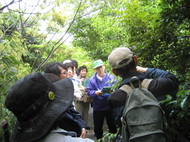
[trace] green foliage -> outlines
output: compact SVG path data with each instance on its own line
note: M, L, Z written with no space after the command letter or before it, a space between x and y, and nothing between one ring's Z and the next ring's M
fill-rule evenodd
M177 93L177 97L176 101L174 101L172 102L173 110L171 114L171 120L170 122L173 127L174 127L182 134L187 138L190 139L190 128L188 127L190 124L190 111L189 113L190 105L190 91L189 89L187 90L182 90Z
M23 48L21 47L23 46L22 43L23 42L21 36L18 32L13 32L11 37L6 37L3 39L1 39L0 47L0 63L1 61L0 68L0 117L0 122L1 124L4 120L5 121L9 122L10 125L10 129L14 128L12 127L13 123L10 123L10 122L14 122L14 118L15 119L11 113L6 109L5 108L4 104L5 96L6 96L8 91L14 82L19 78L23 77L24 74L28 74L30 72L30 68L27 63L23 63L22 60L22 56L26 54L26 50Z
M109 133L105 134L104 134L103 138L102 138L98 140L95 141L97 142L115 142L116 140L117 134Z
M78 29L74 37L75 39L73 42L75 46L79 46L83 48L89 52L93 59L100 58L106 61L108 55L112 49L118 46L126 46L132 48L139 58L140 64L144 66L151 67L156 67L164 69L176 74L179 76L181 81L188 80L189 61L188 57L190 53L189 43L190 45L189 35L190 35L188 26L190 21L189 20L189 16L185 13L188 12L189 4L185 1L162 1L158 0L150 1L145 0L141 1L137 0L132 0L130 1L125 0L121 1L113 1L109 4L105 5L104 1L96 5L101 8L89 16L80 17L77 21L72 27L72 31ZM90 3L93 5L94 1Z
M64 25L66 18L66 17L61 14L60 13L60 12L53 11L52 18L52 20L57 22L59 24L57 25L63 26L64 26Z
M158 32L154 34L157 39L149 40L149 44L140 49L140 54L142 62L143 60L142 64L144 64L147 66L154 66L168 70L176 74L180 77L181 82L188 81L189 63L189 58L186 57L189 56L190 52L190 41L188 35L190 34L189 31L188 26L190 21L189 16L186 15L187 10L189 6L186 1L163 1L161 2L159 7L163 10L160 13L160 18L158 19L160 24L158 31ZM183 5L186 4L188 5Z
M4 100L8 90L16 80L35 70L42 71L44 63L41 68L39 65L45 61L49 62L54 61L62 61L66 59L74 59L78 61L79 65L86 65L89 70L89 78L94 72L92 66L92 62L97 59L102 59L105 63L107 71L110 72L111 69L107 62L107 57L113 48L120 46L126 46L131 48L139 58L139 64L148 67L155 67L170 71L176 75L180 81L180 90L175 101L171 101L170 96L163 102L173 106L173 122L186 134L188 130L186 126L190 122L188 109L189 111L190 70L190 31L189 27L190 21L190 4L189 0L119 0L112 1L104 0L101 1L97 0L72 1L74 0L57 0L53 1L43 1L39 7L41 11L28 14L25 9L17 9L13 11L9 8L8 12L1 11L0 20L0 83L0 117L0 122L14 116L4 108ZM73 46L69 47L65 46L62 39L65 32L62 32L68 28L71 22L70 34L74 34ZM50 5L54 8L45 13L41 12L44 9ZM50 36L54 37L56 33L60 36L55 40L50 39ZM75 19L72 20L74 13L77 12ZM68 7L71 6L73 11ZM65 12L66 10L70 13Z

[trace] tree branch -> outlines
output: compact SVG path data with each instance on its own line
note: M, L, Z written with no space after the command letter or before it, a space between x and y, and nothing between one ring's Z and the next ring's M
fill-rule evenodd
M52 48L52 49L49 54L43 62L42 60L42 62L37 68L35 71L38 71L41 67L45 65L46 63L51 57L53 53L60 45L59 45L58 45L64 37L65 37L65 36L71 27L75 20L76 16L78 13L81 6L83 0L81 0L76 12L69 26L62 37L58 40ZM58 46L56 47L57 44Z
M1 12L6 8L13 4L13 3L20 2L23 0L19 0L15 2L16 1L12 0L10 3L0 8L0 12Z
M178 39L189 38L190 38L190 35L186 35L188 36L182 36L178 37Z

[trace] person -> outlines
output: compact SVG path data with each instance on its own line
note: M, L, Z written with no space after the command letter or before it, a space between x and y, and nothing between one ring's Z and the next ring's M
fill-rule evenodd
M107 100L110 94L111 93L105 93L101 92L101 88L111 86L116 82L111 80L115 79L114 78L114 76L110 74L105 71L105 67L103 61L99 59L93 62L93 67L95 72L91 78L89 80L87 87L87 91L89 95L92 99L93 112L94 126L94 132L97 139L99 139L103 137L103 129L102 129L104 121L104 118L106 118L107 123L109 130L110 133L116 133L116 127L114 119L112 110L108 105Z
M67 60L63 61L63 63L66 67L68 74L68 76L72 81L74 85L74 99L75 107L77 111L80 111L78 107L77 106L76 101L82 101L83 98L81 97L83 97L82 92L86 90L85 89L82 85L82 83L80 79L78 77L76 73L76 68L74 63L70 60Z
M64 61L63 62L63 66L64 64L66 68L68 73L68 77L73 77L77 79L78 79L77 75L76 74L76 68L74 63L70 60L66 60Z
M118 47L113 50L108 57L108 62L112 68L112 72L117 76L121 77L123 82L125 81L126 85L130 85L130 81L132 77L137 76L140 80L141 81L145 79L145 78L149 79L153 79L150 83L148 87L148 90L156 97L158 101L163 101L169 93L174 99L178 90L179 82L176 77L172 74L166 71L155 68L146 68L138 66L137 67L138 62L137 58L134 54L129 48L125 47ZM119 126L121 122L121 120L122 110L125 105L127 95L128 94L121 90L122 89L117 89L109 96L108 101L109 106L115 110L116 117L116 121ZM171 110L171 109L166 107L166 105L162 104L161 106L166 113L166 114L167 119ZM137 84L136 85L134 81L134 86L138 85ZM122 83L119 85L121 86Z
M78 62L75 60L71 59L67 59L63 61L64 66L65 65L69 65L67 64L72 63L74 67L75 75L75 77L79 75L78 66Z
M77 80L79 80L78 77L79 73L78 72L78 62L76 60L68 59L69 60L64 60L63 63L63 65L65 65L68 71L68 76L73 78Z
M83 118L86 123L86 129L90 129L90 127L88 125L88 117L89 107L91 102L91 98L88 95L86 91L86 86L87 86L89 79L87 76L88 70L86 66L84 65L82 66L80 66L78 70L79 72L79 76L77 77L81 80L82 84L82 85L85 89L82 93L83 93L83 97L82 101L76 101L76 109L77 107L80 114L81 114Z
M77 60L75 60L71 59L71 60L75 67L76 74L78 77L79 73L78 64Z
M77 112L74 108L73 104L71 104L71 105L66 111L66 113L64 113L64 116L62 116L63 121L60 122L60 126L62 126L65 130L74 131L78 134L76 135L84 138L86 137L87 132L85 128L86 125L85 122L79 112ZM49 81L53 83L61 79L67 78L67 71L66 66L59 62L51 62L47 64L44 70L44 75Z
M5 105L9 110L13 112L17 119L15 126L10 138L10 142L22 142L20 141L29 142L33 141L38 142L50 142L54 141L59 142L94 142L90 139L85 139L78 137L76 137L76 133L71 131L67 131L59 127L59 121L61 115L65 113L65 112L70 106L72 102L73 98L73 93L74 91L72 81L68 78L52 83L48 80L40 73L36 72L29 74L22 78L17 81L11 88L5 101Z
M54 62L56 61L52 62L51 62L46 65L44 71L46 74L49 73L55 74L56 75L60 78L62 79L67 78L67 71L65 65L63 65L62 63L58 62Z

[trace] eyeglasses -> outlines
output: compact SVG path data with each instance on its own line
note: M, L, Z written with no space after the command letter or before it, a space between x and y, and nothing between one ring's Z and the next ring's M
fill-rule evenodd
M68 73L73 73L75 71L71 70L68 70Z
M65 71L60 74L67 74L67 71Z

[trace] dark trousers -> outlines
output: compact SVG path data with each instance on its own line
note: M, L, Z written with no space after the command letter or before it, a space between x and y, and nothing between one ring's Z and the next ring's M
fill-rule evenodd
M106 120L108 127L110 133L116 133L117 131L114 118L113 115L113 111L111 110L106 110L104 111L93 111L94 127L94 131L95 135L97 138L98 139L102 138L103 134L103 128L104 118L106 118Z

